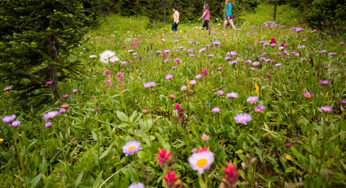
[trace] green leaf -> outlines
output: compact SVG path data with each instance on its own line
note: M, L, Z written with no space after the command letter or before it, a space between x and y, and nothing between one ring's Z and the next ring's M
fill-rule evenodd
M112 149L114 145L114 144L115 143L111 144L107 150L103 152L99 159L102 159L107 156Z
M36 187L38 183L39 183L41 179L43 174L41 172L40 174L36 176L36 177L31 180L31 186L29 187L33 188Z
M124 121L128 121L128 118L126 114L120 111L116 111L117 116L119 120Z
M77 186L80 184L80 183L84 174L84 171L82 171L78 176L74 183L76 187Z

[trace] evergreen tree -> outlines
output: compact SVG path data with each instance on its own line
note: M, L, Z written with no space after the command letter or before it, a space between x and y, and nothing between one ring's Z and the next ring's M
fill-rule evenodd
M5 0L0 0L1 5L0 12L1 16L0 27L0 46L2 50L0 52L0 81L10 85L23 97L32 99L35 96L41 96L41 102L45 102L48 91L47 87L51 87L55 100L61 97L58 81L71 76L76 75L78 68L78 62L67 61L67 57L70 49L76 46L79 42L91 20L86 14L82 1L74 0L23 0L19 1ZM52 80L52 84L48 86L45 83Z

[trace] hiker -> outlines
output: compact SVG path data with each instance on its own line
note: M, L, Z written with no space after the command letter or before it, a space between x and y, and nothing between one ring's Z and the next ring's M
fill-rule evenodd
M173 15L174 22L172 26L172 31L177 32L177 30L179 23L179 13L174 6L173 10L174 14Z
M233 19L232 14L232 3L231 5L230 0L226 0L226 16L224 24L224 31L227 25L227 22L230 23L230 24L235 31L236 29L236 28L233 22L232 17Z
M202 27L203 31L205 27L207 30L208 32L209 30L209 21L210 15L209 8L208 4L205 4L204 7L204 11L203 15L197 20L202 20L200 19L204 18L204 22Z

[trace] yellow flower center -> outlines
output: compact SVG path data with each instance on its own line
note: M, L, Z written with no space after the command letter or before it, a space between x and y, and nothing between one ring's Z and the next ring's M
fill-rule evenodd
M203 137L204 140L207 140L208 138L207 134L206 136L205 134Z
M197 162L197 166L201 168L204 168L207 164L208 160L207 162L207 159L199 159Z
M308 94L307 93L306 98L311 98L311 96L312 95Z
M247 119L243 118L242 117L241 122L245 123L247 121L245 120Z
M252 99L249 101L253 102L256 100Z
M52 118L55 116L53 115L49 116Z
M134 150L136 147L137 146L131 146L127 149L130 151Z
M328 112L328 109L323 109L324 112Z

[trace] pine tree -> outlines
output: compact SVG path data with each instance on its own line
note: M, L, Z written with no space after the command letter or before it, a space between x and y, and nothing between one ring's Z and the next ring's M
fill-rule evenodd
M21 97L32 99L36 96L40 96L41 102L45 102L47 94L50 88L54 95L54 101L61 97L60 90L58 82L63 79L77 74L78 66L77 62L67 61L69 50L77 45L84 34L87 27L91 20L88 17L81 1L75 0L23 0L19 1L5 0L0 0L1 5L0 12L1 16L0 45L0 81L9 85L13 86L13 90L17 91ZM52 81L52 85L46 86L46 81Z

